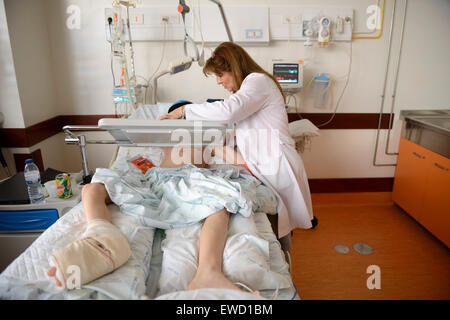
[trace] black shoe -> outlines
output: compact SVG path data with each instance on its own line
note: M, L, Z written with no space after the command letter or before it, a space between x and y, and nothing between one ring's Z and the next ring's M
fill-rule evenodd
M318 224L318 219L316 217L312 217L314 218L311 220L312 225L312 229L314 229Z

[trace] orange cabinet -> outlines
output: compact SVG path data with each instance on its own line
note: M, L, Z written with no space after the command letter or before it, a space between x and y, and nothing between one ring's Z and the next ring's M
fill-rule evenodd
M419 220L427 178L427 164L431 151L424 148L403 138L400 138L399 153L397 160L392 197L395 202L402 208L417 220Z
M403 138L400 138L399 153L397 160L392 197L394 202L407 212L439 239L450 248L450 173L449 171L450 163L449 159Z
M421 213L418 221L439 239L449 247L450 247L450 159L434 153L433 152L428 163L428 179L426 186Z

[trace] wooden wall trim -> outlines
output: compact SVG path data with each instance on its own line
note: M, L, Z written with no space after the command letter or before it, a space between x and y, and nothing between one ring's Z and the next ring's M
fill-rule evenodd
M58 116L39 123L26 128L25 128L28 146L32 146L56 134L60 132L61 128L60 121L60 117Z
M116 118L116 116L112 114L106 114L102 115L63 115L59 116L59 118L61 129L66 125L97 125L99 120L103 118Z
M378 113L336 113L333 119L329 124L319 127L319 129L378 129L379 115ZM314 125L319 126L329 121L333 114L331 113L288 113L288 121L291 122L302 119L309 119ZM389 129L389 113L384 113L381 118L381 129ZM391 118L394 119L394 113Z
M116 116L112 114L107 114L103 115L61 115L44 121L26 128L12 128L0 129L0 147L30 147L62 131L62 127L66 125L96 125L101 118L115 118ZM318 129L378 129L379 113L337 113L331 122L325 126ZM288 121L291 122L302 119L307 119L317 126L328 121L332 117L333 113L288 113ZM389 125L389 113L382 114L381 129L388 129Z
M115 118L115 115L107 114L105 115L61 115L41 122L26 128L10 128L0 129L0 147L9 148L17 147L28 148L58 133L62 132L62 128L66 125L97 125L99 119L104 118Z
M24 171L25 164L25 160L31 158L32 158L34 162L42 173L45 170L41 151L42 150L38 149L29 154L13 154L15 164L17 172Z
M29 147L28 138L27 139L26 129L10 128L6 128L8 129L0 129L1 134L0 147Z
M387 177L385 178L352 178L330 179L310 179L308 180L311 193L329 193L352 192L388 192L392 191L393 187L394 177Z

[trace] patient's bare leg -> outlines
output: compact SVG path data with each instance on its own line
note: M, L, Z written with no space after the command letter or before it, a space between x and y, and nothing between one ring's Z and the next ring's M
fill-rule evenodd
M84 210L84 214L88 224L91 220L98 219L102 219L111 222L111 215L106 205L112 203L104 185L99 183L92 183L84 186L82 190L82 205Z
M50 257L51 264L56 264L49 269L47 273L50 277L54 277L57 285L66 287L65 283L62 283L61 280L65 281L66 276L65 271L68 265L76 265L80 268L81 274L81 284L89 282L117 268L128 260L130 253L128 241L118 228L112 224L111 215L106 205L112 202L103 184L93 183L84 186L82 192L82 203L87 224L88 224L86 231L81 238L65 247L54 252Z
M188 286L188 290L193 290L203 288L226 288L240 290L231 281L226 278L222 271L223 253L226 241L228 228L229 214L225 209L223 209L206 218L206 219L201 230L199 250L198 268L194 278Z
M213 155L224 160L227 164L237 165L240 166L244 166L245 162L240 152L228 146L225 146L221 147L217 147L213 149Z

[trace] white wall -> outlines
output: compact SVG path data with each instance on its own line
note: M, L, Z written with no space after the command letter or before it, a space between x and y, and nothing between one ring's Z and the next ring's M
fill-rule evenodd
M5 5L7 16L8 26L19 93L20 97L23 118L26 127L30 126L58 115L54 97L55 90L53 76L53 69L47 24L48 17L44 7L42 0L30 0L10 1L6 0Z
M93 1L81 0L42 0L35 4L37 11L46 18L48 26L48 39L50 53L40 46L40 57L48 53L51 58L51 66L46 66L55 79L54 111L46 110L47 119L51 113L56 114L113 114L114 109L110 94L112 85L109 56L110 51L109 44L105 41L104 22L104 8L112 6L110 0ZM397 116L402 109L418 108L439 109L450 107L447 84L450 67L447 56L450 51L450 38L442 35L442 30L450 30L450 0L409 0L394 111ZM375 146L376 130L321 130L321 136L313 140L312 149L302 155L309 178L393 177L395 167L373 167L372 160ZM386 0L383 33L379 39L353 39L352 44L352 70L347 88L339 106L338 112L349 113L379 113L387 58L389 30L394 1ZM334 43L325 49L315 47L305 70L306 81L319 72L327 72L337 78L333 91L334 102L323 109L314 108L310 100L303 94L298 94L298 100L302 102L298 109L302 112L333 112L337 98L343 90L349 61L350 43ZM160 101L175 101L179 99L188 99L198 103L208 98L222 98L229 94L216 85L214 77L205 78L199 66L195 65L185 72L161 78L158 85L158 97ZM377 0L281 0L277 1L237 0L221 0L226 10L226 5L313 6L338 6L353 7L355 15L354 31L365 31L366 9L369 5L376 4ZM300 41L276 41L265 47L245 47L258 63L266 67L272 58L282 57L303 58L309 55ZM134 44L137 74L146 78L152 75L160 61L163 45L161 41ZM404 0L397 0L391 56L384 107L385 113L390 111L394 86L394 72L397 65ZM78 5L81 10L81 29L69 30L65 24L68 15L65 10L72 4ZM167 42L161 66L166 66L170 61L183 55L182 42ZM108 165L112 148L106 147L105 152L89 152L88 159L91 167ZM387 130L383 130L381 135L377 163L395 163L396 157L383 154ZM61 144L65 159L71 159L66 165L68 170L76 166L73 161L79 154L78 148ZM8 19L22 16L29 3L23 0L14 0L15 11L7 12ZM396 118L390 151L396 152L400 131L400 123ZM175 10L178 0L165 1L143 0L142 6L165 5L173 4ZM42 26L31 18L39 29L37 36L46 41ZM39 117L23 115L27 124ZM37 69L29 69L30 77L36 77ZM211 5L205 0L200 0L200 5ZM192 9L197 1L187 1Z
M5 12L4 1L0 0L0 84L0 112L2 112L4 116L3 128L24 128L25 126L22 114L20 99L17 84L16 75L14 67L7 22Z

